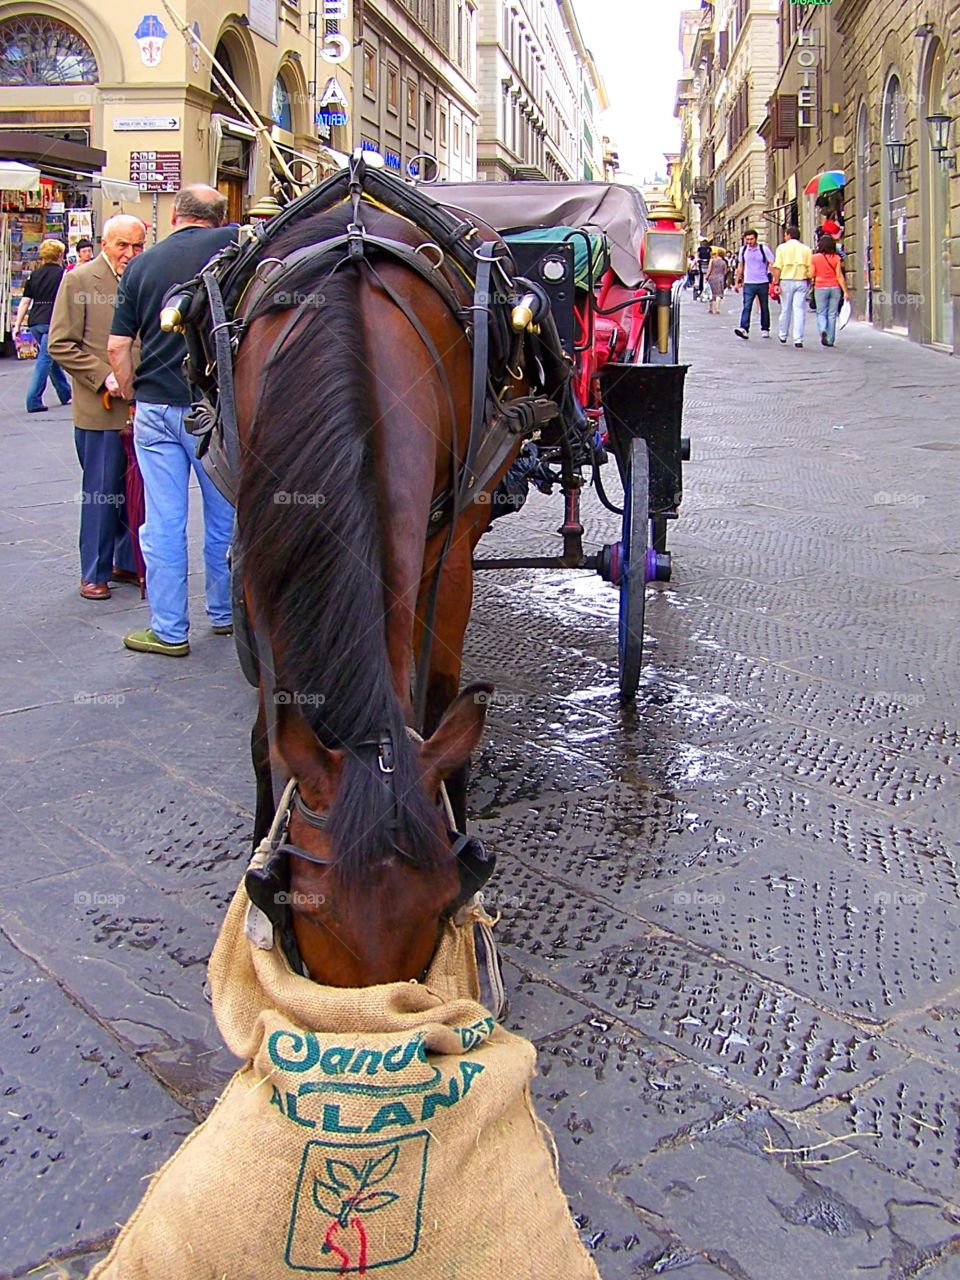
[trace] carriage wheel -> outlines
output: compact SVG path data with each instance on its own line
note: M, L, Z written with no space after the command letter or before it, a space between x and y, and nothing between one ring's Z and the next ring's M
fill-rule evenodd
M621 699L628 700L634 697L638 686L642 659L645 595L650 526L649 513L649 462L646 442L638 437L630 441L629 461L624 494L624 507L622 533L623 565L620 583L619 628L619 687Z
M656 516L651 521L652 532L651 539L653 549L661 554L667 552L667 532L668 522L665 516Z

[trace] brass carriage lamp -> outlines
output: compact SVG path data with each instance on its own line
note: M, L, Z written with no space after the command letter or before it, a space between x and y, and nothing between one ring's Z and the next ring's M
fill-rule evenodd
M657 346L660 353L665 354L669 348L671 292L674 281L685 274L687 261L685 242L686 238L680 213L669 202L652 206L649 210L651 225L644 234L640 252L640 265L655 287L655 301L657 320Z
M950 132L953 121L953 117L942 111L931 114L925 118L929 131L932 151L944 168L956 169L956 158L948 154L950 143Z

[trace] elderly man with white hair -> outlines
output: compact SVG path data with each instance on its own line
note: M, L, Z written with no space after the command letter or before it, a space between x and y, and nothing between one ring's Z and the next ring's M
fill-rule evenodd
M82 471L82 500L80 521L81 597L99 602L110 598L109 580L139 584L125 509L125 484L126 456L120 433L127 421L127 409L106 354L119 281L128 264L144 250L145 226L139 218L123 214L110 217L103 226L100 255L78 266L64 278L54 306L48 342L49 353L71 377L75 444Z

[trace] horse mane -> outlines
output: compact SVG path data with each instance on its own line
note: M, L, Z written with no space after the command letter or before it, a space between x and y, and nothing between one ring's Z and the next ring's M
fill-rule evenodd
M237 509L244 578L273 641L278 689L288 690L325 747L347 749L344 772L330 816L330 833L341 876L354 878L396 844L424 866L435 865L445 853L431 800L424 792L416 754L392 680L386 645L386 603L381 548L381 523L373 455L374 406L360 303L360 267L343 261L342 249L299 272L295 305L302 304L303 316L261 374L263 382L242 465ZM342 234L350 215L342 206L332 212L303 218L264 250L265 256L282 258L296 248ZM386 728L394 740L397 817L374 751L351 751L361 741L377 738ZM277 296L272 309L290 306L290 292Z

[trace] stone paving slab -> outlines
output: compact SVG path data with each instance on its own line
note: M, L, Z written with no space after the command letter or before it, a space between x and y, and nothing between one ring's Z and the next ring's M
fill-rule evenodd
M14 1271L33 1265L54 1251L70 1251L103 1238L132 1211L143 1192L145 1179L166 1159L193 1126L193 1117L167 1093L153 1077L120 1052L114 1040L46 974L0 936L0 999L2 1003L2 1064L0 1082L5 1102L0 1115L0 1155L5 1205L0 1264Z

